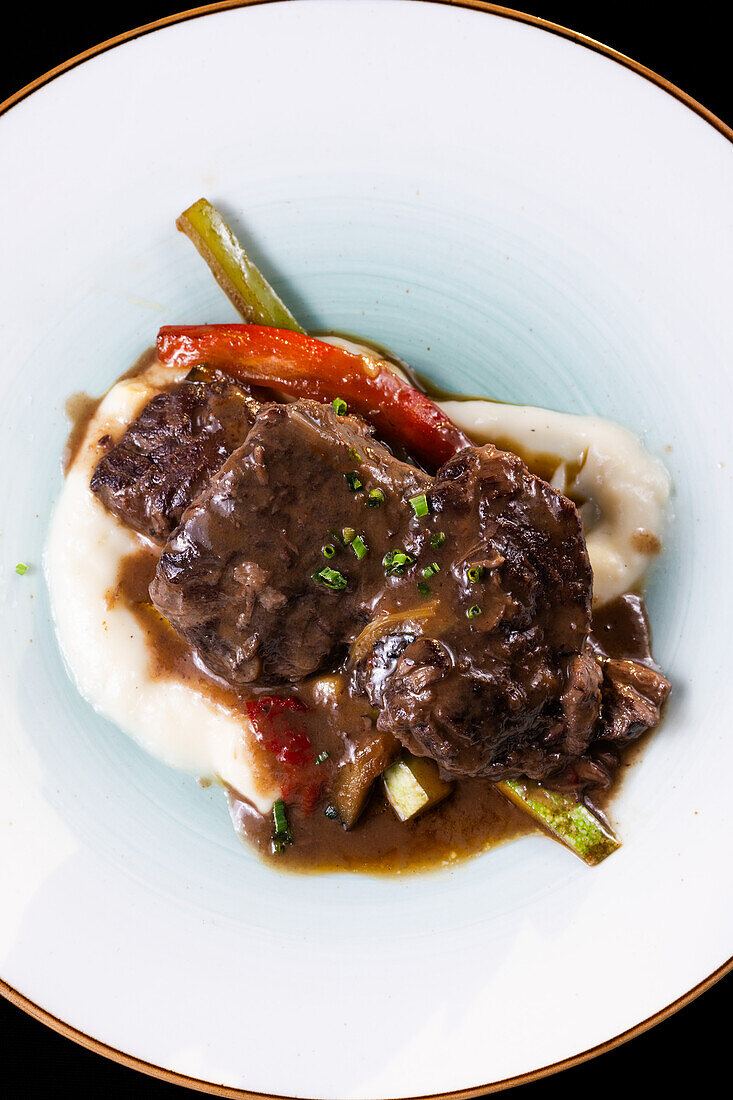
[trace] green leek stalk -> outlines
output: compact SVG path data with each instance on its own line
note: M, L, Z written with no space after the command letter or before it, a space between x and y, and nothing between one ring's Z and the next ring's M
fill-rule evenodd
M179 216L176 223L178 228L189 237L210 268L214 276L246 323L291 330L301 333L305 332L250 258L217 210L206 199L201 198Z

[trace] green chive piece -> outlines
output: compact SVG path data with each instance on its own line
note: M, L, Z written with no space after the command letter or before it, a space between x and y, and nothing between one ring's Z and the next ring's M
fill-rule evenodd
M29 568L28 565L20 561L15 568L15 572L19 575L25 575L28 571Z
M403 551L389 551L384 556L382 562L387 575L402 575L407 567L413 564L415 559Z
M440 571L440 567L437 562L433 562L422 570L422 574L426 579L434 575Z
M430 587L427 583L423 582L419 582L417 585L417 589L420 594L424 596L429 595L431 591Z
M350 527L344 527L342 531L342 539L345 546L347 546L352 542L356 535L355 529Z
M273 805L273 813L274 831L271 839L272 843L272 852L275 854L281 854L284 850L286 845L294 843L287 817L284 800L277 800Z
M348 584L347 578L337 570L327 567L312 574L312 579L317 582L321 583L332 590L342 590L346 588Z
M330 559L334 557L335 553L335 547L331 544L325 544L322 548L322 553L325 558Z
M335 411L337 415L342 416L346 415L348 408L347 403L342 398L338 397L333 400L332 404Z
M385 500L385 494L380 488L370 490L369 494L368 505L371 507L380 507Z
M344 474L349 489L353 492L357 492L364 486L356 471L350 471Z
M330 754L327 750L323 750L323 751L319 753L315 759L315 764L319 765L325 762L329 758Z
M278 836L288 831L288 825L284 801L278 799L273 806L273 816L275 828L275 832Z
M358 463L360 463L364 460L354 446L349 449L349 454L352 460Z
M420 518L425 516L430 512L426 495L423 493L410 498L409 501L417 518Z
M467 572L467 576L470 583L477 583L482 578L484 570L482 566L476 566L468 568Z
M430 541L432 548L439 548L445 541L446 537L445 532L441 531L432 535Z
M324 810L324 815L329 819L334 820L338 820L339 816L338 810L332 805L327 805Z
M329 529L328 533L335 541L339 546L344 546L343 540L341 534L334 529Z
M480 606L475 604L470 607L466 613L468 618L472 619L482 614L482 610Z
M360 535L356 535L351 543L351 547L358 559L362 559L368 554L368 547L364 540Z

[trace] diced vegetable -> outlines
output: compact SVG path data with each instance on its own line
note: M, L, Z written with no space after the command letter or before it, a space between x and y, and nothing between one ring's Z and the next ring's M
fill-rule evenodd
M398 760L385 770L382 777L386 796L390 804L401 821L409 821L426 810L434 807L446 798L452 791L452 785L441 778L436 763L427 757L417 757L405 751Z
M590 866L595 866L619 848L620 844L608 825L597 816L585 805L569 795L542 787L537 783L524 779L499 781L496 785L497 789L512 802L527 813Z
M339 570L335 570L329 567L326 567L321 570L312 574L312 579L330 589L335 591L345 589L348 585L348 580Z
M351 542L351 546L358 559L362 559L368 554L368 547L364 539L361 535L357 535Z
M426 495L423 493L410 498L409 502L417 518L421 518L429 514L429 507Z
M391 371L385 361L356 354L299 333L280 328L231 324L226 325L165 327L160 330L157 343L159 357L163 363L190 368L201 363L220 369L244 382L276 388L292 395L330 402L338 395L348 402L349 409L366 417L386 440L400 445L427 466L435 469L457 452L471 445L468 437L454 425L436 404Z
M179 229L189 237L208 265L217 281L245 321L300 332L304 331L252 261L219 213L206 199L202 198L181 214L176 223Z
M275 773L281 789L283 801L298 804L305 813L311 813L319 801L326 778L322 769L315 767L313 746L307 733L298 720L299 715L306 713L308 709L301 700L293 696L260 696L246 701L247 714L257 741L272 755Z
M339 768L333 793L333 802L343 823L348 828L353 828L365 806L372 784L393 761L399 750L399 744L392 735L375 731L369 738L355 748L353 758Z
M385 570L387 576L394 575L402 575L407 568L414 564L415 559L404 551L398 550L396 551L389 551L383 556L382 564Z

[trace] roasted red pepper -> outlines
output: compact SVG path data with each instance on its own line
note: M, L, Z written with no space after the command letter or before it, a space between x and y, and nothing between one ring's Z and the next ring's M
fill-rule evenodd
M408 453L430 468L436 468L457 452L470 445L470 441L450 420L434 402L392 372L383 360L358 355L294 331L244 324L167 327L160 329L157 342L158 354L163 363L190 367L204 363L248 383L276 388L294 396L330 402L338 396L347 402L349 410L366 418L385 441L402 445Z
M325 780L323 772L315 763L313 747L307 734L293 719L293 715L307 712L307 707L294 696L262 696L246 702L247 713L258 741L274 756L283 798L286 802L299 804L305 814L311 813L318 803Z

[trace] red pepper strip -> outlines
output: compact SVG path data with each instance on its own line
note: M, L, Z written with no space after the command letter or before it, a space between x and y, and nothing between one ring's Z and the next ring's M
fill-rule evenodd
M183 368L205 363L247 383L274 387L296 396L328 402L339 396L347 402L349 410L365 417L388 442L401 444L407 452L430 467L437 468L455 453L471 445L467 436L457 428L435 403L393 373L383 360L358 355L316 339L289 330L243 324L161 327L157 342L158 354L162 362Z
M312 744L306 732L282 721L283 715L306 712L308 708L296 697L262 696L246 702L247 713L258 741L273 755L278 765L277 772L282 794L286 802L299 804L306 815L312 813L320 798L325 779L322 771L315 764Z

